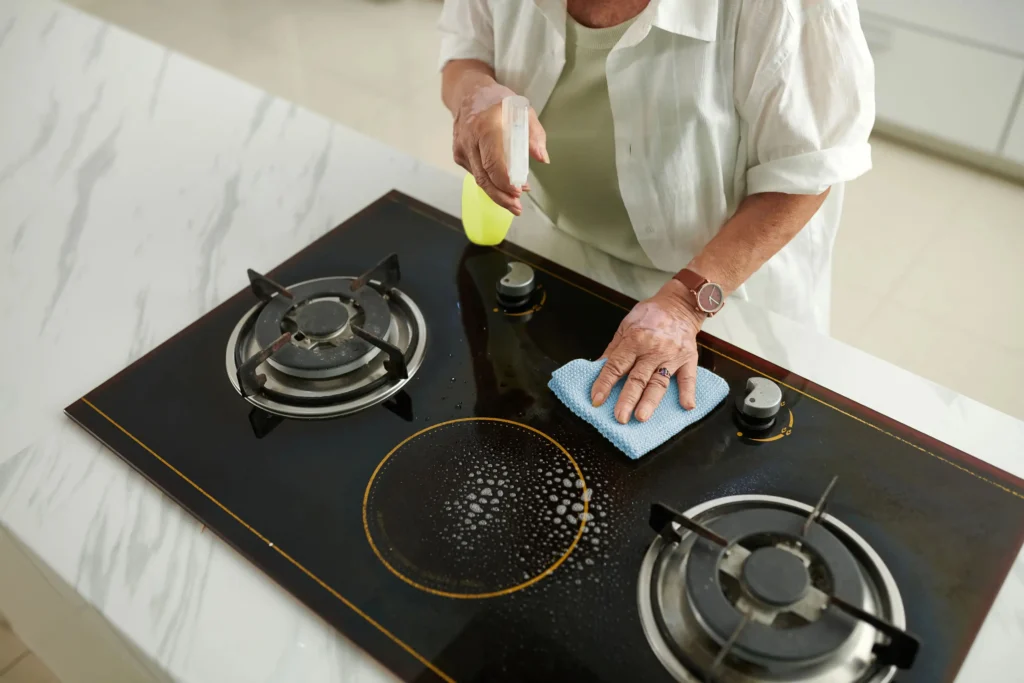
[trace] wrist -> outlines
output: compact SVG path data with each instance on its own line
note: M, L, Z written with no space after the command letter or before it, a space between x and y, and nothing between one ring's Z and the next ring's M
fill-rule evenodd
M658 292L672 303L672 308L679 315L693 324L695 329L699 330L708 316L698 308L696 298L692 291L676 279L669 279Z

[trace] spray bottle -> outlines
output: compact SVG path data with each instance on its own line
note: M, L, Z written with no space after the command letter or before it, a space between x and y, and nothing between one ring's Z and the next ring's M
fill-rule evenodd
M508 210L496 204L476 183L472 175L467 173L463 181L462 204L462 219L465 232L470 240L478 245L493 246L504 240L514 217ZM508 96L502 102L502 119L505 162L511 184L518 189L526 183L529 166L529 101L523 96Z

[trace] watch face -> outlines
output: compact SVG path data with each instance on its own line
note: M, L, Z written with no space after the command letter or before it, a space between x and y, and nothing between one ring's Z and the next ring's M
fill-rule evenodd
M718 284L712 283L705 283L697 293L697 302L699 307L707 313L712 314L718 312L724 304L724 294L722 289Z

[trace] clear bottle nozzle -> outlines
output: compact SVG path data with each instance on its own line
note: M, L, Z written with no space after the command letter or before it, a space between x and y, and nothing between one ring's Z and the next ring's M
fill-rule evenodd
M504 141L504 154L511 184L517 188L521 188L526 183L529 169L529 101L523 96L508 96L502 102L502 114Z

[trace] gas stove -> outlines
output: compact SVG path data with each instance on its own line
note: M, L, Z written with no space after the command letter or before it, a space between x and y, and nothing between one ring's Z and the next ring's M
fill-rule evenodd
M637 462L629 460L561 404L545 386L553 371L572 359L597 357L634 301L510 244L477 248L466 241L456 220L393 192L265 275L249 270L247 288L66 409L70 416L300 600L403 679L457 681L794 681L825 683L952 680L1024 539L1024 482L704 333L700 363L728 381L732 396L705 418Z

